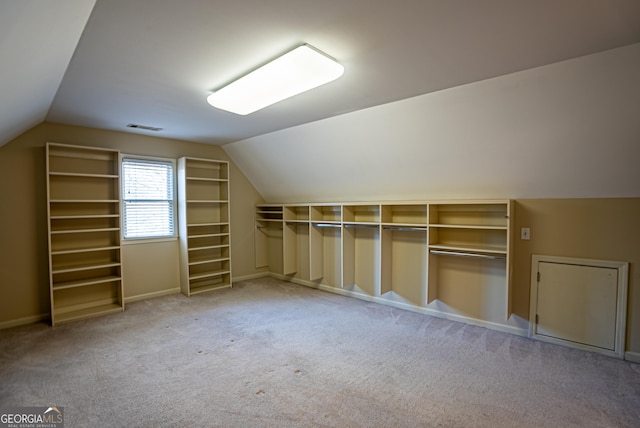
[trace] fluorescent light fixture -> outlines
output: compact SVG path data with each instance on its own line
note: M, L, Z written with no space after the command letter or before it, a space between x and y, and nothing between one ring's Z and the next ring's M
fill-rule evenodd
M309 45L305 44L296 48L280 57L253 71L210 95L207 99L208 103L214 107L242 115L246 115L293 96L335 80L343 74L344 67L332 59Z

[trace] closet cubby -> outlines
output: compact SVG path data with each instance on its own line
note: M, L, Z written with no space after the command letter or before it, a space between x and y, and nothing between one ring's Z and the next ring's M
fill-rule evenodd
M342 287L342 227L340 223L320 222L311 224L309 233L310 249L310 280L317 284L326 285L330 287Z
M380 229L379 225L365 224L350 223L344 224L343 239L343 288L348 290L373 296L378 296L380 293Z
M303 205L301 206L285 206L283 212L284 220L292 222L308 222L310 217L310 209L308 205Z
M300 220L285 222L283 233L283 273L294 278L309 280L310 276L309 270L310 262L309 223Z
M370 205L364 205L343 205L343 222L348 223L352 222L355 223L376 223L380 222L380 204Z
M321 205L319 206L311 206L310 209L311 221L320 222L327 222L331 223L334 222L338 223L342 221L342 205Z
M421 306L426 299L428 264L427 227L407 227L383 226L381 241L381 294L389 300Z
M511 316L511 258L512 234L511 229L512 201L488 201L448 203L434 203L429 205L429 270L427 303L437 300L442 301L462 312L469 313L478 318L488 318L487 312L495 312L490 305L482 305L482 300L464 299L460 296L477 295L505 305L506 319ZM472 284L474 288L464 290Z
M120 233L120 196L119 152L115 150L51 143L46 144L47 200L49 265L51 316L52 325L64 322L117 312L124 310Z
M232 283L230 249L229 185L229 171L228 162L216 160L186 157L178 158L178 198L180 241L181 292L188 296L221 288L231 287Z
M283 206L260 205L256 211L256 221L263 223L272 222L283 222Z
M382 205L382 223L393 225L426 226L428 221L428 208L427 204L399 204L395 205Z

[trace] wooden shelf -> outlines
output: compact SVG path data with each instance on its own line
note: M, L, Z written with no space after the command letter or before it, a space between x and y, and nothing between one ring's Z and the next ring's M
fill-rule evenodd
M433 249L453 251L468 252L486 253L493 254L506 254L508 250L504 247L488 246L481 246L477 245L471 246L452 245L430 244L428 249Z
M188 296L206 291L214 290L218 288L231 286L229 194L229 171L228 162L207 159L183 157L178 160L179 214L180 242L181 288L182 293ZM225 278L218 281L213 278ZM197 273L190 273L193 269Z
M53 284L53 290L55 291L72 288L82 287L111 282L120 281L123 279L119 276L107 276L103 277L95 277L90 279L86 279L61 283Z
M121 274L120 217L120 201L119 152L116 150L48 143L46 149L48 226L49 248L50 293L52 324L90 317L124 310L123 286Z
M100 174L78 173L56 172L49 172L49 176L73 177L76 178L97 178L118 179L120 176L113 174Z
M391 304L408 305L435 311L444 311L457 316L474 316L483 321L497 322L494 308L482 304L482 293L497 301L505 301L505 321L511 316L512 215L513 203L509 200L468 200L440 201L351 202L345 203L261 204L255 206L255 241L256 267L267 267L271 273L285 276L297 282L337 289L344 293L387 301ZM473 299L459 291L461 284L475 284L477 296Z
M55 324L66 322L79 320L93 317L107 315L124 311L124 307L118 304L113 303L111 304L104 304L76 310L72 310L67 312L60 312L54 311Z

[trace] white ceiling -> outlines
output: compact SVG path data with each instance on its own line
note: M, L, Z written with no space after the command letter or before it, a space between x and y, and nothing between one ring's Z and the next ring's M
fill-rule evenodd
M106 129L148 133L127 129L126 124L133 123L165 128L154 135L206 143L223 144L386 103L640 42L640 0L395 0L145 0L97 0L91 12L94 0L59 0L51 3L38 0L0 0L0 45L1 69L0 146L42 120ZM252 68L304 42L323 50L345 66L345 75L334 82L247 116L239 116L212 108L205 101L209 91L237 78Z

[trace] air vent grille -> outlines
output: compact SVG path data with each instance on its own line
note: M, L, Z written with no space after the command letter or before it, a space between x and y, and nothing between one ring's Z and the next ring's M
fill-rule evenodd
M127 124L128 129L129 128L139 129L144 130L158 132L163 130L163 128L150 126L137 124L131 123Z

